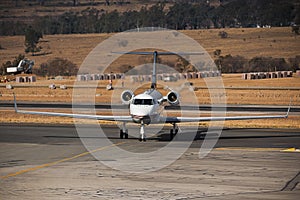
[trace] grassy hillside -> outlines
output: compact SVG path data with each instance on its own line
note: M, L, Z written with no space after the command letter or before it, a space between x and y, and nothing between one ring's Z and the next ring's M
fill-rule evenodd
M235 55L239 55L249 59L258 56L282 58L286 59L300 55L300 50L299 35L298 37L294 35L289 27L282 28L275 28L265 29L249 28L227 29L190 30L182 31L185 34L193 38L209 52L213 58L213 53L216 49L220 49L223 56L228 54ZM11 61L19 54L24 54L28 58L35 61L35 67L39 67L41 63L45 62L49 59L57 57L65 58L80 66L83 60L94 47L98 44L112 35L113 34L78 34L74 35L45 35L39 44L43 47L43 51L45 55L34 56L24 53L24 36L0 36L0 44L2 48L0 51L0 64L10 60ZM117 67L124 65L130 65L134 66L140 64L141 60L137 57L127 56L122 56L124 57L113 64ZM223 30L228 33L228 38L219 38L218 33Z
M57 16L69 11L76 12L80 12L88 8L88 7L92 7L105 12L111 12L117 10L123 12L130 10L140 10L144 6L151 6L158 2L158 0L109 0L110 4L108 6L105 0L93 0L95 1L87 0L76 0L76 6L74 6L74 0L45 0L43 7L38 0L33 1L17 0L1 0L0 5L0 16L1 20L9 20L13 19L24 20L32 21L32 16Z

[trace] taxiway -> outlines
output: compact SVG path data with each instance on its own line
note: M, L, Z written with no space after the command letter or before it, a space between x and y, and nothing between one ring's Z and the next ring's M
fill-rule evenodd
M300 172L300 154L297 150L300 146L300 129L225 129L214 148L206 157L199 159L198 153L206 135L206 129L200 129L196 138L184 154L170 165L155 172L141 173L129 173L112 169L104 165L90 154L82 144L74 126L42 125L28 125L9 124L0 126L0 199L232 199L298 199L300 192ZM110 141L119 147L129 151L142 152L154 151L168 144L167 135L169 129L162 129L159 135L151 137L146 143L141 143L134 139L134 133L129 140L118 139L119 132L116 126L104 126L103 130ZM184 134L188 131L188 127L183 127L182 135L178 139L185 143ZM98 148L98 152L111 147ZM133 126L131 131L136 130Z

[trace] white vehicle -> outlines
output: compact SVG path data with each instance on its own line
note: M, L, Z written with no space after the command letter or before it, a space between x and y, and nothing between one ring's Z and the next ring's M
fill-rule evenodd
M152 83L150 89L142 93L135 96L133 92L129 90L122 91L121 98L122 102L129 105L129 115L125 116L112 116L98 115L76 114L67 113L45 112L18 110L15 96L14 98L15 110L17 113L56 116L78 118L101 120L124 122L122 128L120 131L120 138L128 138L128 131L126 128L126 123L135 123L140 124L140 136L139 141L146 141L146 135L144 131L144 126L150 124L169 123L173 125L173 127L170 131L170 138L172 139L174 135L178 132L178 128L177 123L186 122L218 121L231 120L243 120L256 119L279 118L287 118L290 108L289 106L288 110L286 115L271 115L241 116L212 117L169 117L161 116L159 112L163 103L167 102L171 105L176 105L180 104L178 92L174 91L170 91L165 97L156 89L156 59L158 54L165 55L173 55L176 53L168 52L159 52L156 51L152 52L134 52L122 53L124 54L128 54L153 55L154 59L153 66Z
M167 76L163 78L164 82L173 82L177 81L177 78L173 76Z
M28 60L29 59L24 59L20 61L17 67L8 67L7 69L7 73L18 74L23 73L23 72L27 74L31 74L32 73L32 69L34 65L34 61Z
M8 67L7 69L7 73L17 73L18 71L18 67Z

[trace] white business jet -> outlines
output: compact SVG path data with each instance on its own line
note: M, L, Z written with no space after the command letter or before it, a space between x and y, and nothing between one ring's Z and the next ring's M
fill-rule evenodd
M178 92L171 91L164 97L156 88L157 84L156 77L156 63L158 55L177 55L177 53L169 52L159 52L155 51L153 52L124 52L121 54L153 55L153 67L151 88L143 93L135 95L131 90L126 90L122 92L121 97L122 102L129 105L129 111L130 115L126 116L112 116L98 115L76 114L67 113L45 112L18 110L15 95L14 98L14 104L16 113L55 116L90 119L122 122L123 126L120 130L120 138L128 139L128 131L126 128L126 124L131 122L140 124L140 141L146 141L146 135L144 129L144 125L154 124L169 123L173 125L173 127L170 131L170 139L173 140L174 134L178 134L178 128L177 123L186 122L220 121L229 120L245 120L256 119L279 118L287 118L290 110L290 107L285 115L267 115L245 116L237 116L215 117L167 117L160 115L161 106L167 101L170 105L178 105L180 104ZM190 55L194 53L187 53Z

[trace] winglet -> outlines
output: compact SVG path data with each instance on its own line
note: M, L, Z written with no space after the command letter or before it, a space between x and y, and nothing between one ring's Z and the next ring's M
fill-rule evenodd
M292 103L292 99L291 97L290 102L287 112L285 116L285 118L289 118L288 117L291 107Z
M13 93L14 99L14 107L16 114L18 111L17 106L15 93Z

